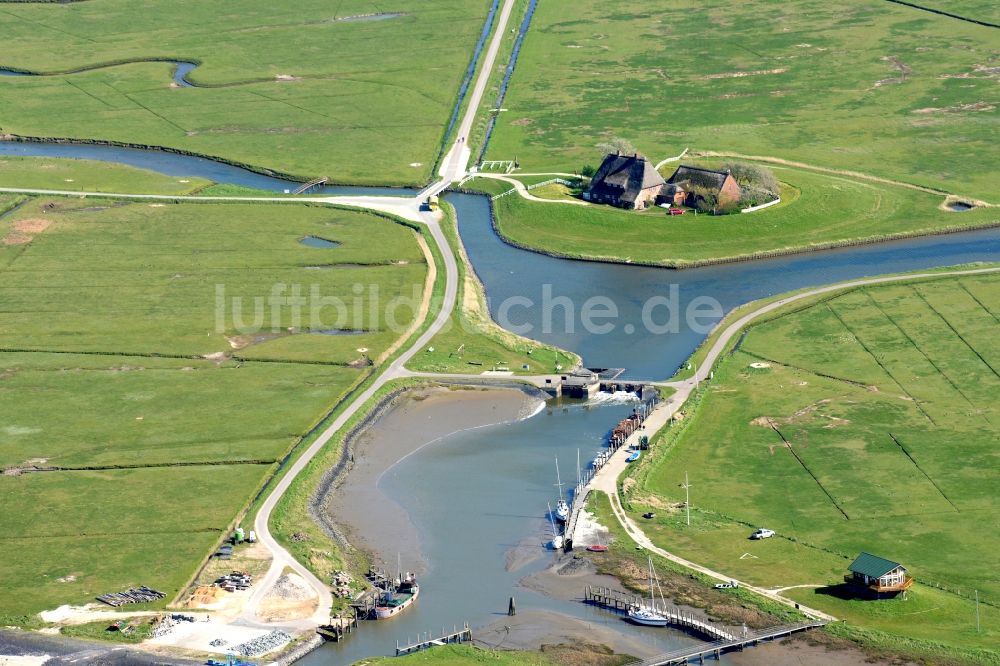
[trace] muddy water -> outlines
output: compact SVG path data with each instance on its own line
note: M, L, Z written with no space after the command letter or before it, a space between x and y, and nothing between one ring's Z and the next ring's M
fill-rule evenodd
M475 428L490 427L526 418L543 406L541 401L520 391L487 389L454 391L444 388L409 391L395 400L392 407L352 442L354 462L347 477L336 487L327 507L328 513L344 531L352 545L373 554L380 565L396 567L396 553L406 555L405 567L423 576L429 565L420 547L420 539L404 505L386 494L385 487L398 481L399 470L408 457L454 433Z

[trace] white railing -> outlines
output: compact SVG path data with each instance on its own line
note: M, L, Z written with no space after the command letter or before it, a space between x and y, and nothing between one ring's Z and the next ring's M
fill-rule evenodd
M530 185L526 186L526 190L530 190L554 183L561 184L568 186L572 186L574 184L572 182L561 178L556 177L545 181Z
M755 206L753 206L743 209L741 209L740 213L749 213L764 209L777 204L781 202L780 196L779 198L769 202Z

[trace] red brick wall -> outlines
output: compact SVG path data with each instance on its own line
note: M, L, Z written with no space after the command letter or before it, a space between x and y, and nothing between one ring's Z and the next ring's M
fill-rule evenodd
M738 201L741 196L741 192L740 188L732 176L728 175L725 180L718 196L719 205L724 205Z

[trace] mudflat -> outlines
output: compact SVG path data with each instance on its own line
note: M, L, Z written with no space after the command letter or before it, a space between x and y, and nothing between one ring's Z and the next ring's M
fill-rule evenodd
M406 509L380 490L380 481L397 463L423 448L459 431L523 419L535 412L542 401L516 389L471 388L467 389L429 388L408 391L397 398L389 408L358 435L353 443L353 463L347 475L334 489L326 510L332 520L339 525L353 546L371 553L377 562L391 563L396 553L407 553L407 568L420 573L427 567L419 551L419 538Z

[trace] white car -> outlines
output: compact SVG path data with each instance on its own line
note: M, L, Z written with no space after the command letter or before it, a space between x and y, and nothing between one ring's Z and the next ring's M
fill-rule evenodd
M751 534L750 537L751 539L758 540L773 537L776 533L772 530L764 528L760 528Z

